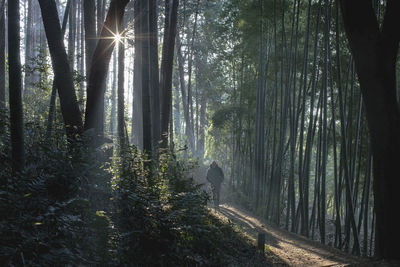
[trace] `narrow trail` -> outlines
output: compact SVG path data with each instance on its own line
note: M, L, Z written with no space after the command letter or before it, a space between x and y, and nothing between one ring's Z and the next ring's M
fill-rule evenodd
M298 267L307 266L394 266L379 262L374 262L368 259L359 258L345 253L339 250L305 238L299 235L274 227L267 223L257 218L253 217L250 213L232 205L224 204L220 206L219 213L223 216L240 226L240 228L255 240L259 232L265 233L266 237L266 243L271 251L266 251L274 266L293 266Z
M366 258L357 257L346 253L337 249L306 238L300 235L298 235L271 225L264 220L253 215L249 212L235 205L226 203L221 205L219 210L216 214L236 224L248 235L255 241L259 232L265 233L266 237L266 244L269 248L267 254L274 266L312 267L327 266L337 267L344 266L377 267L393 267L400 266L400 262L396 262L378 261ZM209 183L205 180L207 168L205 165L195 170L194 177L196 183L203 186L204 190L210 193ZM229 193L227 185L223 182L221 192L221 201L227 201Z

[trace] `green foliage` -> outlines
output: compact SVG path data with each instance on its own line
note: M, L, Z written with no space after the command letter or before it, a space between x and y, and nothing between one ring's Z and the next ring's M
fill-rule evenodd
M246 114L245 112L246 112L245 108L238 106L227 106L229 107L224 107L218 110L213 114L212 118L212 122L214 127L221 128L227 123L231 123L236 119Z
M149 161L132 146L121 152L121 156L115 156L110 162L105 156L108 152L101 148L94 150L87 147L84 142L75 144L68 144L65 140L63 131L57 131L50 142L42 141L43 129L40 122L26 124L26 151L27 165L21 173L13 174L10 167L10 146L6 116L0 116L5 123L5 129L0 134L0 262L6 265L24 266L96 265L119 266L217 266L238 265L256 256L255 248L228 223L223 223L211 213L207 207L208 195L187 175L193 163L177 161L174 155L169 153L161 154L156 164Z
M118 195L117 193L118 205L121 210L119 224L122 231L121 238L121 259L122 263L136 262L140 265L147 265L151 264L160 265L164 262L177 263L182 261L187 262L199 263L201 257L183 257L187 251L188 243L195 242L195 234L198 229L191 226L201 224L202 218L201 214L205 212L207 197L197 186L183 176L184 168L169 155L161 155L161 160L159 166L154 166L152 178L148 179L148 173L144 167L142 156L134 150L129 153L124 154L121 163L122 174L119 178Z
M121 265L129 265L133 262L140 266L227 266L243 259L239 256L246 257L237 250L241 247L254 252L254 248L250 245L233 230L231 225L222 223L212 215L207 207L208 195L186 175L189 166L184 163L176 160L174 155L167 153L161 154L159 164L153 165L151 179L149 179L149 172L145 167L146 159L132 146L117 162L119 166L114 174L116 185L115 197L119 213L114 215L118 218L117 225L120 232L119 259Z
M42 134L39 127L31 127L27 133L27 145L26 149L27 165L21 173L12 174L10 166L10 156L9 137L6 133L0 136L1 159L0 168L0 262L7 265L50 266L69 264L92 264L105 261L107 254L95 253L100 245L101 234L108 232L108 224L101 223L96 213L96 207L91 200L92 196L98 194L94 189L92 179L98 176L101 169L97 168L94 159L83 145L68 148L64 142L56 144L43 142L40 138Z

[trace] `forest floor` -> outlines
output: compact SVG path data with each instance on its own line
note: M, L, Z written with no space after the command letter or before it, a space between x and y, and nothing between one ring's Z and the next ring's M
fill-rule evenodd
M258 233L265 233L266 255L268 261L274 266L285 266L302 267L333 266L337 267L341 266L380 267L393 267L400 266L400 262L390 262L368 258L357 257L330 246L321 244L320 242L308 239L306 237L293 233L272 225L249 211L232 202L232 196L226 183L222 183L221 198L223 204L220 205L219 211L213 213L223 221L227 221L237 225L241 231L256 243ZM207 166L202 166L194 170L193 177L196 183L202 186L205 191L211 193L211 189L209 184L206 179ZM209 208L214 210L210 204Z
M362 258L347 254L337 249L306 238L302 236L280 229L269 224L237 206L232 204L222 204L216 214L223 220L228 220L236 224L251 238L255 241L258 233L265 233L266 239L266 254L270 262L275 266L293 266L297 267L308 266L364 266L368 267L377 266L399 266L398 263L392 263L381 261L376 261L366 258Z

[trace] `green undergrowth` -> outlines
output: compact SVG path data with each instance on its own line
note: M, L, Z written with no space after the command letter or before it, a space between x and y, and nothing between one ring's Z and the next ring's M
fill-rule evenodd
M61 132L55 134L52 140L44 141L41 127L37 125L30 125L26 140L26 166L23 171L14 174L11 169L10 152L10 139L5 130L0 136L0 262L5 266L258 266L265 266L265 259L256 253L254 246L231 223L218 219L207 207L208 195L185 176L189 164L176 160L172 153L161 153L158 164L151 163L132 146L121 152L113 151L111 145L96 149L89 149L83 141L71 146L65 141Z
M208 195L189 178L185 177L187 168L184 163L177 161L173 155L162 153L159 165L153 167L151 179L141 173L143 160L137 160L142 157L134 151L130 151L119 163L122 175L113 177L117 185L116 195L118 226L120 233L120 265L128 265L133 262L140 266L257 266L255 265L265 266L265 261L256 252L253 245L230 223L221 221L207 208Z

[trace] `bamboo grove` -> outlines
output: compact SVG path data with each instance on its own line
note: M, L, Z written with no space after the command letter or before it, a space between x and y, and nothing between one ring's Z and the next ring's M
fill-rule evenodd
M347 45L337 1L276 1L245 2L222 6L223 21L219 22L227 29L221 39L230 39L226 48L230 50L224 57L224 74L228 80L225 105L215 107L209 137L211 146L217 146L213 155L225 163L230 172L231 197L274 223L292 231L356 254L373 255L375 221L373 205L372 182L372 158L368 138L368 132L364 105L355 71L354 63ZM378 18L383 12L384 6L376 2L375 8Z
M384 141L385 135L371 134L372 119L367 116L368 105L360 80L360 56L354 56L354 43L348 41L351 32L347 26L345 12L352 5L343 0L192 0L148 1L67 0L51 1L53 10L47 9L46 1L20 0L21 15L3 12L6 3L16 4L12 1L0 0L0 40L0 62L6 62L6 46L10 70L0 63L0 110L6 109L7 93L15 110L11 112L10 123L20 119L19 140L16 157L23 166L23 142L22 117L26 125L38 121L46 125L46 141L67 126L67 135L71 137L91 129L106 141L112 141L124 147L130 144L148 152L156 159L158 146L169 147L181 159L196 159L202 166L214 159L223 167L228 187L227 200L238 203L271 222L288 230L358 255L369 256L374 255L376 228L379 223L374 196L382 198L387 187L374 193L376 161L386 158L373 156L377 138ZM400 10L395 1L372 0L373 16L381 30L389 4ZM21 74L10 69L21 69L21 62L12 61L15 44L6 42L20 39L4 37L22 32L24 47ZM4 90L9 86L6 73L21 76L22 97ZM68 45L66 50L61 45L43 24L53 25L52 19L59 22L56 35ZM65 50L68 57L55 59L61 54L54 52L54 44ZM9 31L6 21L23 26L20 31ZM66 103L60 88L73 94L73 101ZM106 26L114 30L120 28L121 40L112 43L116 37ZM390 258L399 256L392 250L386 256ZM353 0L361 6L364 0ZM23 98L23 104L12 101ZM52 71L52 61L58 68ZM62 79L52 79L58 73ZM398 230L390 242L395 242Z

